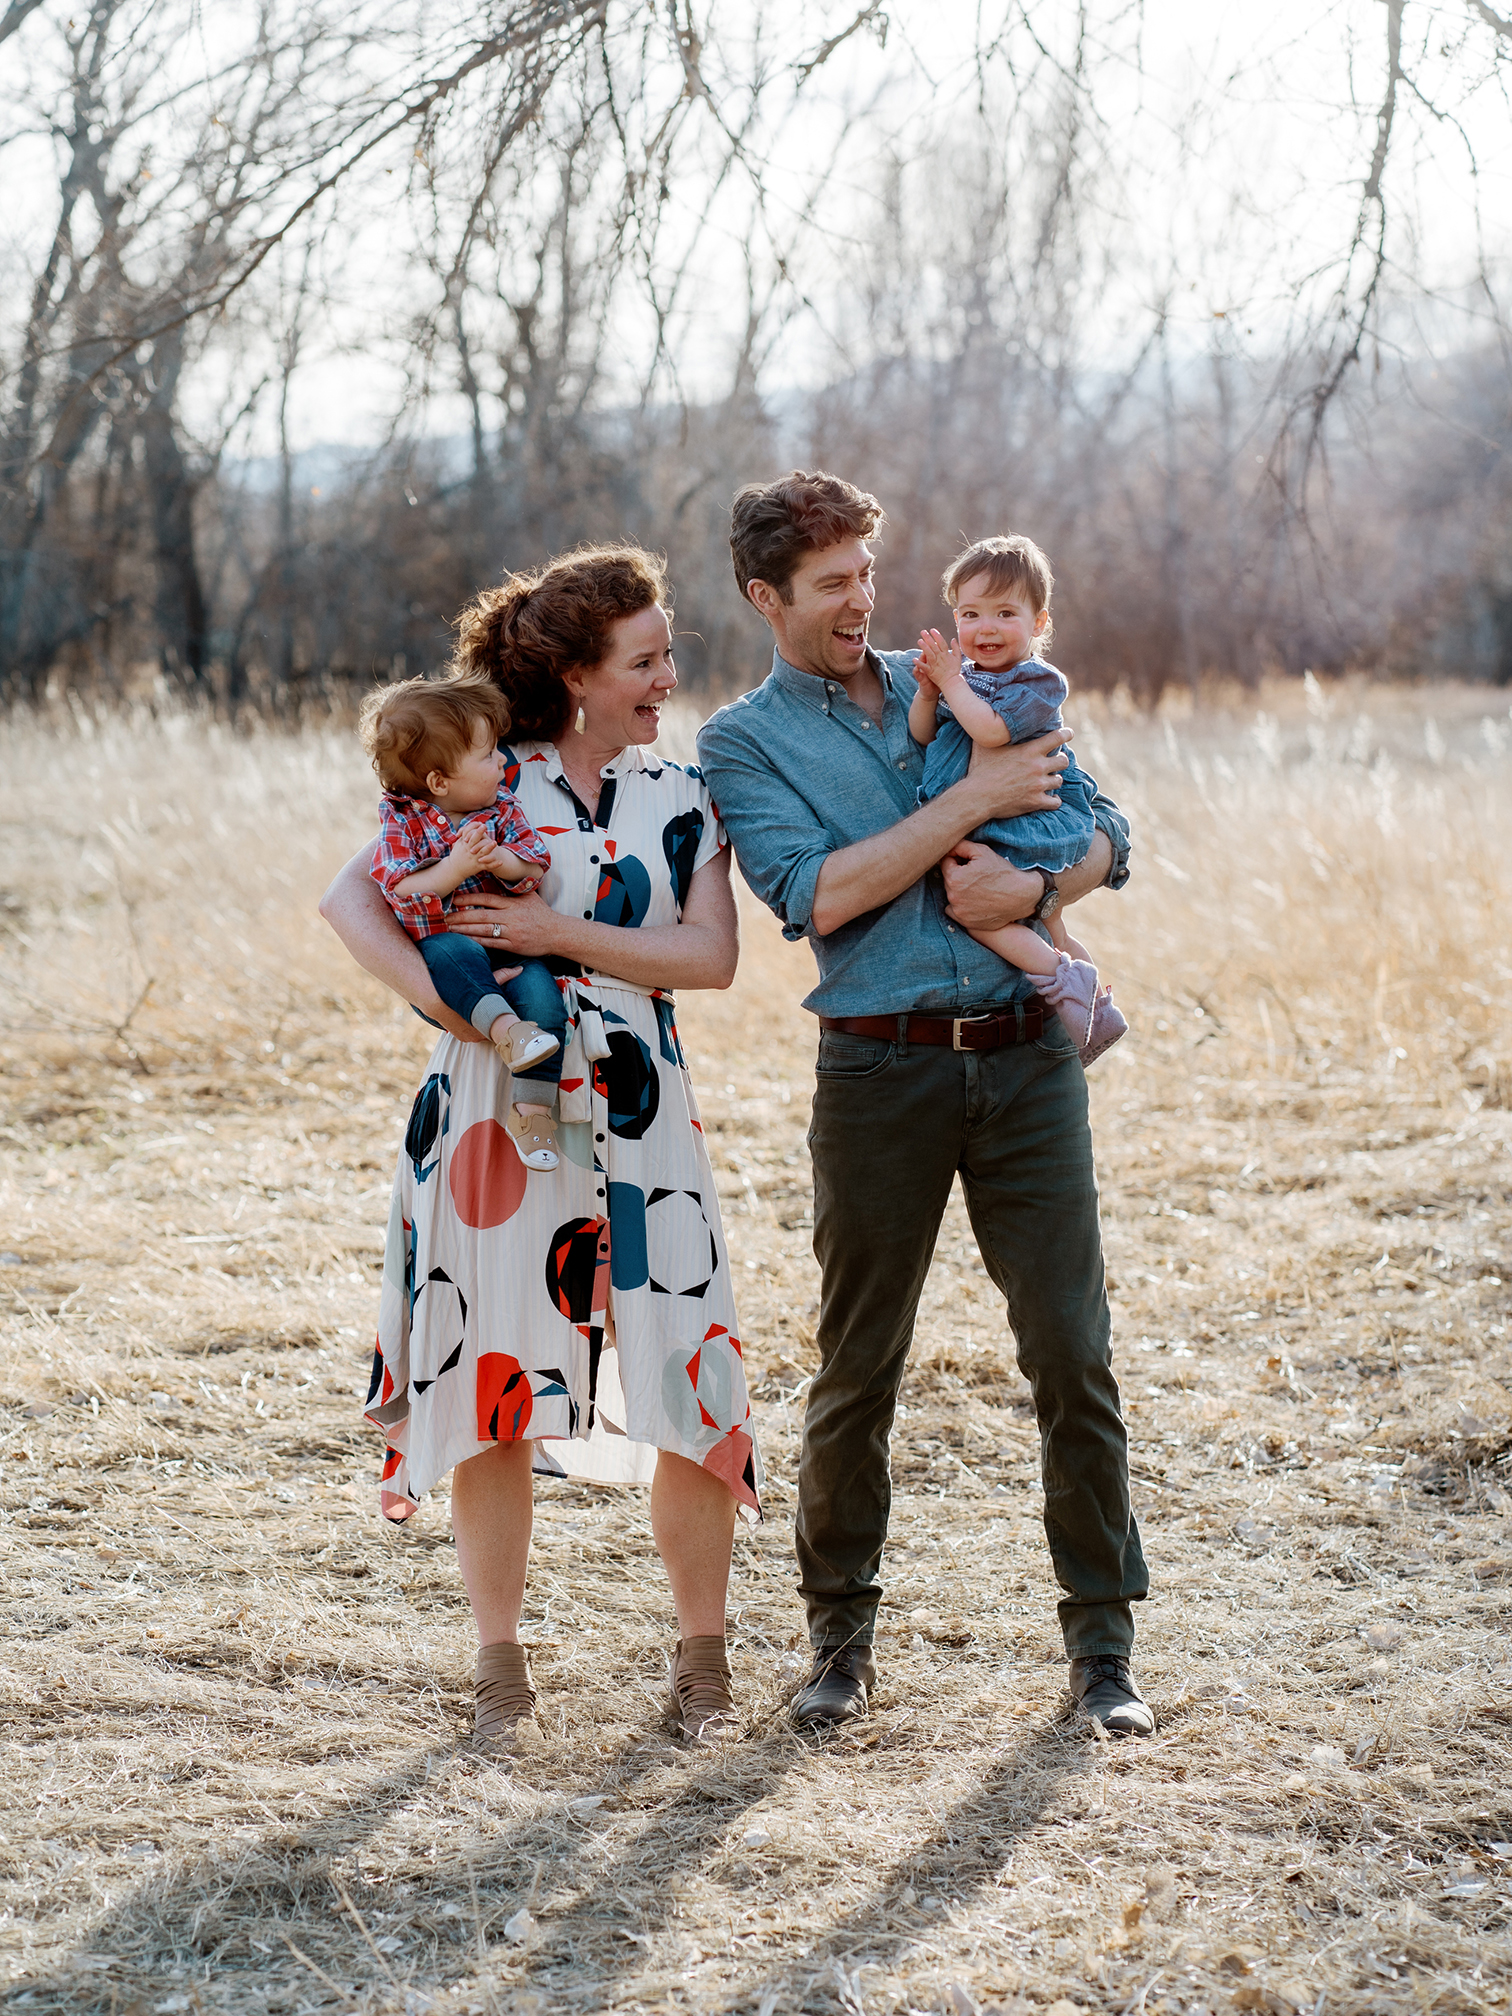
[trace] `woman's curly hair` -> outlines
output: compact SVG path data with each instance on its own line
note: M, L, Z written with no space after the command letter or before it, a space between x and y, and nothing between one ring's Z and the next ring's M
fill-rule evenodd
M500 586L483 591L459 616L453 664L458 672L490 678L508 698L514 738L552 741L567 729L575 708L563 677L569 670L590 670L603 662L615 624L650 608L669 605L664 559L635 546L584 545L558 556L539 570L511 573Z

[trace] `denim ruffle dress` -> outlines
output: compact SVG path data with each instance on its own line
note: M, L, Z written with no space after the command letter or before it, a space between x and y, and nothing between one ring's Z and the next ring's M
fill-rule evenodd
M1096 828L1092 805L1098 786L1073 759L1059 779L1060 808L986 822L969 837L985 844L1016 867L1057 873L1082 860L1090 849ZM986 673L967 660L962 673L972 691L987 701L1007 727L1013 744L1033 739L1062 728L1061 707L1070 690L1062 674L1043 660L1029 658L1003 673ZM973 745L969 736L942 700L935 739L926 750L920 802L929 801L966 776Z

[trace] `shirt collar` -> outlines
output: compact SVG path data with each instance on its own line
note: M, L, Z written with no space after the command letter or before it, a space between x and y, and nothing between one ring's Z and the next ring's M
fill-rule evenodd
M792 665L774 648L772 677L783 690L831 715L834 701L846 693L845 682L802 671ZM891 672L882 656L869 646L866 655L886 694L894 694L894 684Z
M600 774L602 778L621 778L634 773L643 773L653 777L662 774L663 762L653 751L639 745L626 745L611 762L604 766ZM533 746L526 744L516 751L523 761L540 760L544 762L546 779L554 782L563 781L564 777L559 749L555 743L546 742ZM530 753L521 756L522 749Z

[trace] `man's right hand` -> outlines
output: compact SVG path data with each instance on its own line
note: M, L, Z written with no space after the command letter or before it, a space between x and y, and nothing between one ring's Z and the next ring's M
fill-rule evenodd
M977 797L981 810L973 825L995 818L1010 818L1033 812L1056 809L1062 804L1057 790L1059 774L1069 766L1070 758L1065 746L1072 738L1072 730L1062 729L1036 739L995 749L974 747L965 784Z

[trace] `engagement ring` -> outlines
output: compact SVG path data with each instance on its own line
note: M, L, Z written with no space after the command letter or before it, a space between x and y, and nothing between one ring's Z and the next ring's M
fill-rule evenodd
M492 935L494 939L499 939L501 935L501 925L496 923L493 928Z

